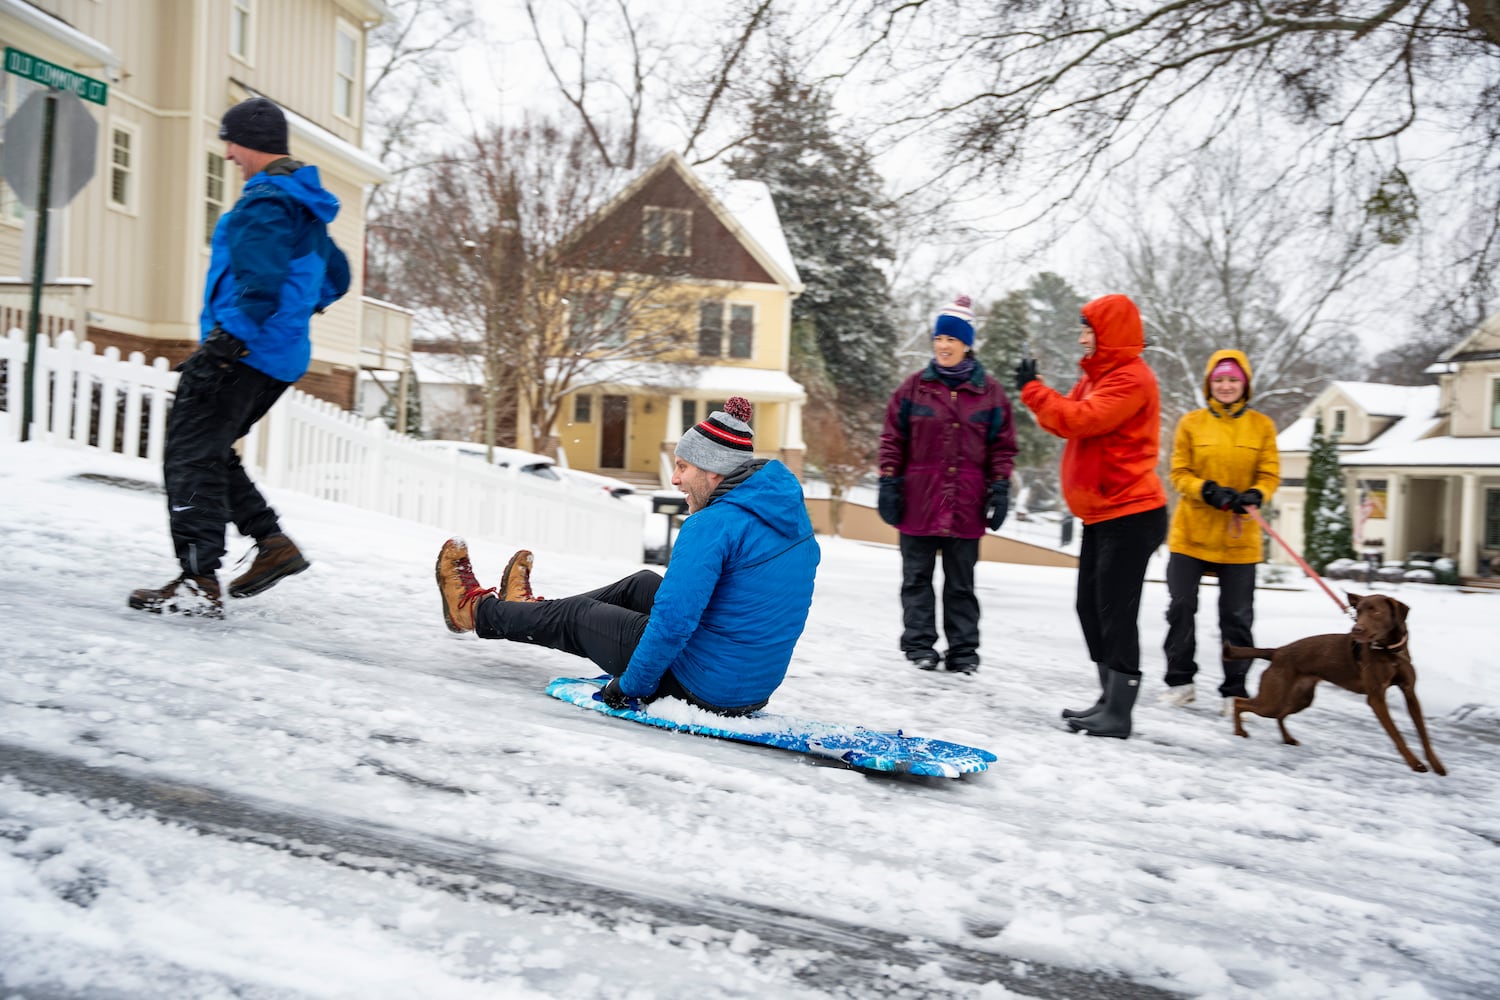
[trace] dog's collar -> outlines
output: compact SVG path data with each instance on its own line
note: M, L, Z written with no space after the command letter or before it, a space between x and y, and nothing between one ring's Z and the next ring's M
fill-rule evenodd
M1393 643L1386 644L1373 640L1367 642L1353 641L1355 647L1366 646L1375 651L1399 651L1405 648L1409 640L1409 632L1403 630L1400 639Z

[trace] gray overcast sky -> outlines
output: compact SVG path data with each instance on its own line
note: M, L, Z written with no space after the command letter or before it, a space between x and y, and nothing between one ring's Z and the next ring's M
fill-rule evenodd
M456 82L464 98L453 98L454 120L462 125L466 111L482 119L542 111L576 121L539 55L523 0L495 0L477 5L482 24L460 58ZM1119 225L1119 199L1112 199L1040 254L1059 224L1074 221L1065 215L970 250L956 267L927 282L940 299L963 290L983 304L1022 284L1038 270L1055 270L1074 282L1086 295L1130 289L1102 287L1108 269L1101 231L1105 225ZM662 63L691 66L715 50L711 36L717 0L654 0L644 34L669 40ZM948 199L956 224L983 230L1002 230L1022 218L1000 190L972 183ZM910 188L940 165L940 139L927 135L912 138L884 154L879 164L894 191ZM887 103L880 81L856 78L843 81L834 92L836 107L853 119L869 119ZM1398 283L1391 276L1412 271L1397 260L1386 267L1381 281L1373 282L1349 301L1348 312L1370 309L1372 316L1391 316L1399 303L1372 305ZM656 95L656 114L649 106L641 124L650 140L666 148L680 148L683 136L664 109L665 92ZM841 39L850 35L819 19L819 8L807 5L810 26L798 37L816 40L825 67L838 57ZM1357 332L1371 355L1407 332L1406 323L1372 319ZM550 2L542 4L543 32L554 33L570 14L571 4ZM926 274L943 248L928 246L914 254L903 280ZM593 99L611 97L603 81L595 84ZM601 18L609 12L610 4L597 4Z

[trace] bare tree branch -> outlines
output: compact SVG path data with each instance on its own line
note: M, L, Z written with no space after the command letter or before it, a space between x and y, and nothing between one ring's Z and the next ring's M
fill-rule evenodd
M751 42L768 17L774 0L762 0L751 12L742 30L732 44L727 47L718 62L712 88L689 132L682 151L684 157L690 157L698 139L702 136L726 91L737 66L748 50Z

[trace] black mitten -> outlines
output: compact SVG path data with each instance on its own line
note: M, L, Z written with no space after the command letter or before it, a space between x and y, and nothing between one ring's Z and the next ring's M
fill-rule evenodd
M249 355L249 351L243 341L219 327L215 327L202 342L200 349L216 361L229 362L236 361Z
M599 697L609 708L620 710L634 708L633 699L626 695L621 688L618 677L611 677L607 684L599 691Z
M1211 480L1204 482L1201 492L1202 498L1209 506L1222 510L1230 510L1240 496L1237 491L1222 486Z
M903 478L898 476L886 476L880 478L877 506L878 514L885 523L895 526L901 522L904 511L904 502L902 490Z
M1258 508L1263 505L1263 496L1260 490L1252 489L1239 493L1236 500L1231 509L1235 514L1247 514L1249 506Z
M1010 485L1008 480L1000 480L990 484L986 504L986 519L989 530L998 530L1003 524L1008 514Z
M1019 393L1030 382L1038 379L1038 366L1035 358L1024 358L1015 369L1015 383L1016 389Z

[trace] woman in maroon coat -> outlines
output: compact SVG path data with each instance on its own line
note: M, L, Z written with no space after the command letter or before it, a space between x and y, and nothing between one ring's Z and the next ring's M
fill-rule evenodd
M939 662L932 577L938 554L943 560L943 623L947 646L947 670L971 674L978 666L980 608L974 592L974 569L985 528L999 529L1009 509L1009 479L1017 449L1010 404L1004 390L973 355L973 313L968 296L961 296L937 317L933 335L934 360L903 381L888 404L879 454L880 481L879 514L899 531L903 562L902 597L904 627L900 647L908 660L924 670L935 670Z

